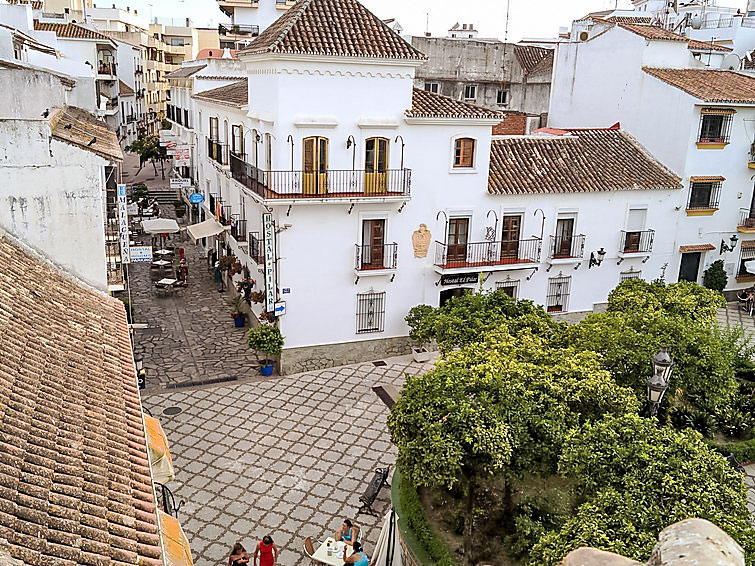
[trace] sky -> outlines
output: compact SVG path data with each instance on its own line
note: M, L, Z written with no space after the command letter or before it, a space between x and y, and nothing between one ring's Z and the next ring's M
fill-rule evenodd
M407 34L423 35L428 26L433 35L445 35L447 30L456 22L474 24L481 37L493 37L504 39L506 31L506 0L359 0L382 19L397 18ZM618 3L618 8L631 8L631 0L508 0L510 4L508 39L515 42L525 37L556 37L560 26L569 26L572 21L590 12L613 8ZM116 6L136 8L143 14L155 17L173 19L175 25L182 24L186 16L191 17L194 25L202 27L212 25L224 20L215 0L116 0ZM746 0L719 0L718 5L745 9ZM100 0L102 6L111 4L113 0Z

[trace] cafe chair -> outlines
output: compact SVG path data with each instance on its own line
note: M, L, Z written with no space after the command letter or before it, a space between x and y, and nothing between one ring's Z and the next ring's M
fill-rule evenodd
M306 537L304 540L304 547L306 555L310 558L310 564L314 565L319 563L319 561L316 561L313 556L315 551L311 537Z
M748 312L752 316L755 306L755 302L748 299L748 294L745 290L736 295L738 302L739 307L744 311Z

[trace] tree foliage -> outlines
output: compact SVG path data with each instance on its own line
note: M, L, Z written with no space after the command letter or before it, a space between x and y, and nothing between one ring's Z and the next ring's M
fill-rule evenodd
M164 167L163 169L164 160L168 158L166 148L160 145L158 136L155 135L141 136L136 140L126 147L126 150L138 154L140 158L140 167L137 175L148 161L152 163L156 174L157 174L156 162L160 162L162 170L162 176L164 180Z
M703 287L721 292L725 289L728 279L724 267L724 260L716 260L704 271L703 278Z

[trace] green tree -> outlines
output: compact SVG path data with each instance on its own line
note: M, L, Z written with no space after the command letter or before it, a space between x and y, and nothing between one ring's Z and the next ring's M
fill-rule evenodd
M703 280L703 287L721 292L722 292L726 286L728 279L724 267L724 260L716 260L704 271Z
M168 158L166 148L161 146L158 137L154 135L141 136L125 149L130 152L137 153L140 157L140 167L136 174L138 175L146 163L150 161L153 165L156 176L157 172L156 162L159 161L161 166L161 175L163 180L165 179L164 168L164 161Z
M388 423L394 444L398 447L398 465L416 486L452 488L459 485L463 492L465 563L474 564L475 534L475 504L481 479L495 475L505 479L504 513L509 523L503 527L511 530L512 509L511 480L527 472L548 475L555 472L561 444L569 430L589 420L599 418L605 413L616 414L637 410L638 405L631 390L617 386L593 355L566 349L557 350L546 346L544 339L524 330L515 337L504 328L490 334L484 343L473 343L450 355L427 374L408 378L402 394L391 412Z
M545 535L534 547L530 556L530 564L554 566L571 550L580 546L592 546L642 561L647 560L661 530L667 525L691 517L705 518L713 522L733 536L746 551L748 564L754 563L755 535L746 505L747 495L741 475L731 468L725 459L708 448L699 433L691 430L679 432L667 427L658 428L656 419L644 419L632 413L620 416L608 416L600 421L586 424L567 435L559 464L560 473L574 480L583 502L561 529Z

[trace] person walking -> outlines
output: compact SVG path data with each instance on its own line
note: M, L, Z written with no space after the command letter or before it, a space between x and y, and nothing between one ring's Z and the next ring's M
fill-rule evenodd
M277 564L278 554L278 549L270 535L265 535L261 541L260 541L255 549L253 560L254 566L257 566L257 560L259 555L259 566L274 566Z
M249 556L242 544L238 542L234 544L234 545L229 556L228 561L228 566L247 566L249 561Z

